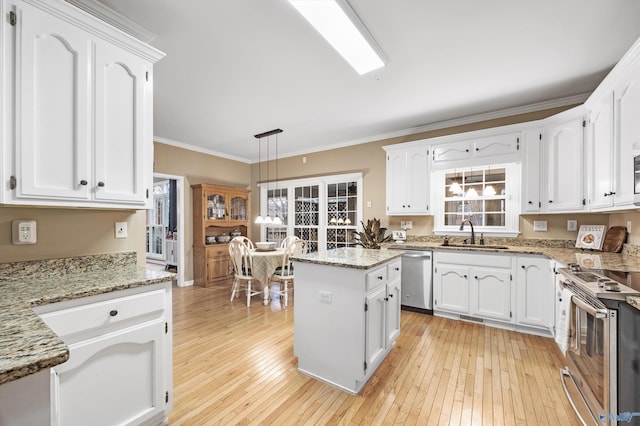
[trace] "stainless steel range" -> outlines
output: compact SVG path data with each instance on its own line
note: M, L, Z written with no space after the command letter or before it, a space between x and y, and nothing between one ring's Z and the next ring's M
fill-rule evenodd
M637 319L629 318L627 312L621 320L620 304L625 304L626 295L640 295L640 273L594 269L582 270L579 265L571 264L568 268L560 269L558 298L560 310L564 316L557 328L557 342L565 355L566 367L561 372L565 391L576 412L584 424L616 424L620 420L631 420L640 424L640 406L634 408L635 401L628 401L628 382L638 382L638 371L620 371L620 366L630 365L630 358L638 358L638 351L632 348L639 343L619 342L620 330L638 326ZM625 389L624 394L619 389Z

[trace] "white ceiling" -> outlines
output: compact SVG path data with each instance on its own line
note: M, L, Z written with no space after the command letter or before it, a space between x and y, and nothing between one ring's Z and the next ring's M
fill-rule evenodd
M360 77L285 0L98 0L158 36L150 43L168 55L155 66L154 134L158 140L185 145L226 157L251 162L258 159L258 142L252 135L276 128L285 130L278 138L280 156L308 153L326 148L373 141L432 123L537 103L591 92L640 35L640 0L349 0L352 6L388 57L390 63L383 69Z

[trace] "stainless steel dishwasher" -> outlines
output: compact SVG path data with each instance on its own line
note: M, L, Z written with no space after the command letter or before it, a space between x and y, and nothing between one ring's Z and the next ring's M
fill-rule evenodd
M396 250L401 250L404 252L401 258L402 265L401 278L401 292L402 300L401 304L404 309L425 312L432 312L432 252L407 248L393 248Z

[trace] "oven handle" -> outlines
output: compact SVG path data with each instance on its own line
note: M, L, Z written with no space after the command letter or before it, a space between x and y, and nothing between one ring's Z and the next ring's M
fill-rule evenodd
M585 302L576 295L574 294L572 297L572 301L576 306L585 311L590 315L598 319L608 318L608 312L596 308Z

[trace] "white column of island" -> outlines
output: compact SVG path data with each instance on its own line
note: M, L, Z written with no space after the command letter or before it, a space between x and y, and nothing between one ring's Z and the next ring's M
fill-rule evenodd
M298 358L298 370L304 373L334 385L353 394L357 394L382 362L393 346L400 332L401 251L374 250L359 248L340 248L306 254L293 258L295 274L294 333L294 353Z

